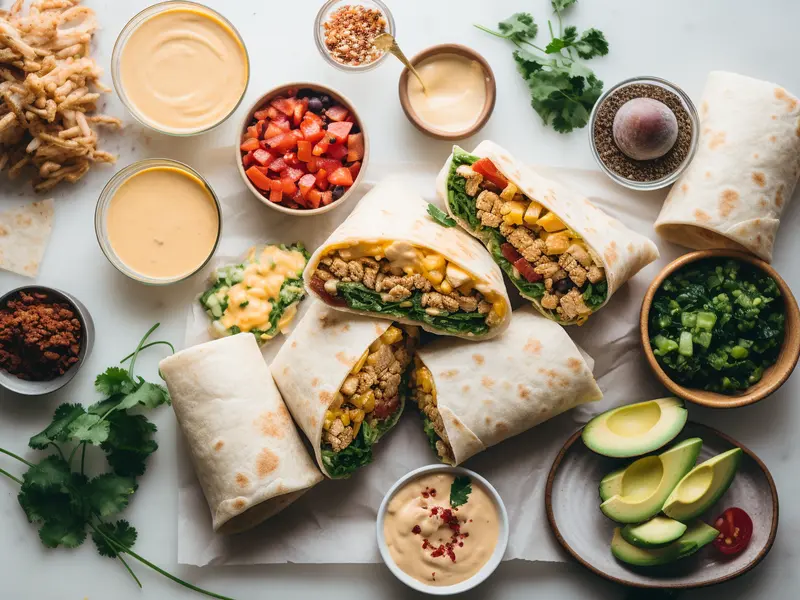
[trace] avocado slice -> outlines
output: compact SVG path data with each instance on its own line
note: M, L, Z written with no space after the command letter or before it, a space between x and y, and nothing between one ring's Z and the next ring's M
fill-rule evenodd
M727 490L731 484L740 464L742 453L741 448L734 448L708 460L695 467L681 479L669 495L663 506L663 512L668 516L674 519L685 522L698 517L716 503Z
M619 561L638 566L653 566L667 564L686 557L693 554L716 538L719 531L698 520L691 523L684 534L679 539L664 547L651 549L640 548L631 544L624 539L619 528L615 528L611 544L611 552Z
M640 548L655 548L662 547L675 541L681 537L687 530L687 526L681 522L662 516L657 516L644 523L636 525L631 524L627 525L621 529L621 534L624 539L631 544Z
M622 480L627 467L623 467L608 474L601 480L599 488L599 494L602 501L604 501L615 495L622 494Z
M669 397L629 405L610 410L595 417L586 425L582 433L583 442L590 450L605 456L626 458L645 454L658 449L676 437L684 427L688 414L681 399Z
M701 438L690 438L675 445L658 456L649 456L639 459L626 468L620 480L620 491L603 502L600 506L601 511L610 518L621 523L641 523L660 513L665 501L681 479L692 470L702 445ZM607 481L607 488L611 487Z

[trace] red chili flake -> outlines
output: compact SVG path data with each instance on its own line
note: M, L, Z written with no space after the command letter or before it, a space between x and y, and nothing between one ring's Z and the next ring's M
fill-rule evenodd
M415 525L412 529L412 533L417 534L421 533L421 528L419 525Z
M422 494L423 498L429 498L429 493L427 491L423 491Z
M453 514L451 510L452 509L444 509L441 514L442 519L447 523L450 523L453 519Z
M447 551L447 553L450 558L452 562L456 562L456 557L452 547L448 546Z
M435 516L437 515L439 511L439 507L432 507L431 510L430 514L431 516Z
M463 541L458 543L459 547L463 547L464 544Z
M432 572L432 577L435 582L435 577L436 573L434 572Z
M462 537L466 538L466 537L470 536L469 535L468 531L467 533L462 534Z
M432 488L429 491L429 492L432 497L436 497L436 489Z
M431 553L431 557L436 558L443 556L445 552L445 548L443 544L438 547Z
M472 518L471 520L470 518L468 522L470 523L473 522Z
M432 546L427 538L426 537L423 541L422 548L425 549L432 547Z

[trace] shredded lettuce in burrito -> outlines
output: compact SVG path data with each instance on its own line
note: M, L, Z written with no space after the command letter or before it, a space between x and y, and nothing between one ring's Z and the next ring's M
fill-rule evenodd
M524 196L515 185L504 177L489 159L475 156L455 146L447 182L447 201L452 213L485 243L495 261L523 295L529 298L552 319L564 323L582 323L606 300L608 289L603 262L578 234L567 227L558 216L535 200Z

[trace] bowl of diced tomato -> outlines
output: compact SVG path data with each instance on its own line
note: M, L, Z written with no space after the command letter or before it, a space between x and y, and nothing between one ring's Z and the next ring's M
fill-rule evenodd
M247 186L258 199L268 206L283 213L298 215L313 215L328 212L348 199L361 180L368 156L368 138L350 101L340 93L326 86L314 83L300 82L280 86L268 92L255 103L242 123L237 142L237 159L240 172Z

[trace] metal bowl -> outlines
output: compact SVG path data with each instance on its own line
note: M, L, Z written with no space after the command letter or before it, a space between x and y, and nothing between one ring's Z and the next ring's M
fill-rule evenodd
M37 285L23 286L12 290L0 297L0 307L4 307L11 296L20 292L40 292L49 294L72 307L82 326L82 340L77 363L73 364L64 374L48 381L30 381L21 379L0 368L0 387L17 394L24 396L39 396L51 393L67 385L75 376L89 356L94 342L94 324L88 309L75 297L63 291L50 287Z

